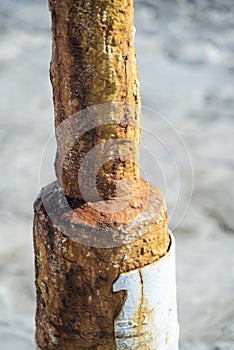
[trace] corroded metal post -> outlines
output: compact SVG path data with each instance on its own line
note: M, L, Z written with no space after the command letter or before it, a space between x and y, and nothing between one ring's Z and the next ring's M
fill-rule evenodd
M82 199L77 180L77 174L82 157L99 143L112 138L125 138L139 143L141 129L132 127L131 118L134 111L128 110L128 105L136 107L140 104L139 82L133 40L134 33L133 20L133 0L118 0L112 1L102 0L84 1L64 0L50 1L50 8L52 17L53 51L51 66L51 78L54 94L55 122L56 128L67 118L88 107L114 102L125 103L125 111L115 111L115 125L106 125L102 123L99 127L84 134L69 153L64 161L60 151L66 135L57 136L58 146L58 154L56 162L56 171L59 183L69 197ZM133 162L124 162L119 157L104 166L97 175L100 193L105 199L115 196L116 183L123 178L127 179L132 182L139 180L138 153L135 152ZM116 120L117 113L124 113L124 124L121 119ZM136 117L140 118L139 112ZM99 118L103 118L102 114Z
M58 181L49 185L41 191L34 205L34 240L37 296L36 329L36 340L40 350L109 349L176 349L178 340L176 310L174 264L174 241L168 232L166 206L163 196L157 188L139 177L139 148L141 136L141 116L139 82L134 47L133 0L49 0L52 18L53 50L51 66L51 79L53 87L57 149L55 168Z

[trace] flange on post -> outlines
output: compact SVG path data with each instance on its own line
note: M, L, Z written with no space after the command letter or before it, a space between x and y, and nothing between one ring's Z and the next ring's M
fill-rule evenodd
M52 17L53 51L51 67L51 78L54 96L56 136L58 146L55 167L58 180L43 189L35 202L34 237L37 299L36 326L36 342L40 350L107 349L139 349L176 350L178 346L178 330L176 300L174 237L168 233L166 208L164 197L156 187L140 178L138 165L141 134L141 116L139 84L133 39L133 4L132 0L100 1L49 0Z

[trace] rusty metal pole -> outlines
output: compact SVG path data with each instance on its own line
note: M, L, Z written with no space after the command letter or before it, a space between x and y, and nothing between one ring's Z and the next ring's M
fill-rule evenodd
M57 150L55 165L57 181L42 189L34 205L34 241L37 299L36 324L36 340L39 350L109 349L177 349L178 335L175 293L174 254L174 240L168 231L165 199L157 188L139 177L139 148L141 136L141 116L139 83L134 46L133 0L49 0L52 19L53 50L51 66L51 80L53 88Z

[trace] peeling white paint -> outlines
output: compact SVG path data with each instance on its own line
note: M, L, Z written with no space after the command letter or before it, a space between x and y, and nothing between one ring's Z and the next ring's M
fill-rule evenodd
M121 274L113 287L113 291L127 290L127 298L122 310L115 322L116 350L128 349L155 350L178 350L179 327L177 319L176 285L175 270L175 240L171 233L171 246L169 251L163 258L156 262L143 268L135 270L125 274Z

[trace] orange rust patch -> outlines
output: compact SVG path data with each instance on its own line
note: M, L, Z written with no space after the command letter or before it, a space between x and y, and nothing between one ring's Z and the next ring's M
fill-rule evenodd
M149 192L154 200L146 207L149 211L139 224L126 223L130 216L122 214L114 219L119 223L105 228L117 233L120 227L123 235L126 231L130 236L138 230L142 230L142 236L132 241L128 244L111 248L97 248L84 245L75 240L77 234L84 235L88 232L94 232L98 230L98 216L95 217L95 225L83 223L71 224L71 219L76 218L81 211L86 218L91 216L89 205L82 204L82 208L77 207L74 214L62 210L61 202L61 192L55 182L45 188L35 203L34 238L37 296L36 336L38 345L43 350L72 349L115 349L114 328L114 321L123 306L126 296L124 291L116 293L112 292L113 283L121 273L130 271L147 265L161 258L167 252L170 240L167 230L167 218L164 200L159 210L158 204L163 198L158 189L149 184ZM47 209L50 204L50 210L56 211L72 226L65 226L73 236L67 236L66 232L62 232L54 226L42 202L47 200ZM135 213L132 217L137 219L140 215L139 208L133 208L129 205L128 211L138 212L138 217ZM142 180L143 186L147 185ZM84 213L87 209L88 214Z

